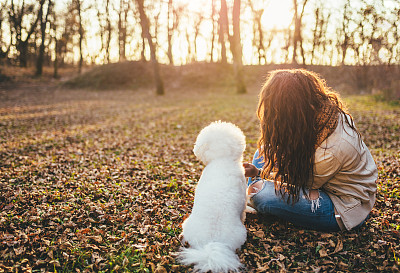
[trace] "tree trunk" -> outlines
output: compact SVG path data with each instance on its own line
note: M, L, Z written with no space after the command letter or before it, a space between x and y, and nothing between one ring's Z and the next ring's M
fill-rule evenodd
M156 85L156 91L157 95L163 95L164 93L164 87L162 79L160 74L159 65L156 56L155 47L153 43L151 34L150 33L150 29L149 22L144 10L144 5L143 0L136 0L136 4L137 3L140 16L140 24L141 22L142 31L148 42L150 50L151 60L151 61L153 68L154 77Z
M188 30L186 30L185 37L186 35L187 45L187 53L186 62L188 63L192 61L193 60L192 51L192 47L190 39L190 36Z
M226 39L225 36L230 34L229 33L228 22L227 7L226 0L221 0L221 4L219 20L219 39L221 46L221 63L223 64L227 64L226 48L226 44L225 43Z
M147 60L146 61L145 51L146 47L144 34L142 32L141 36L142 34L142 42L141 57L141 61L146 62Z
M81 0L76 0L76 9L78 13L79 35L79 57L78 72L80 75L82 71L83 61L83 51L82 53L83 45L83 35L84 35L82 19L82 14Z
M36 76L41 76L43 71L44 53L45 49L46 29L48 21L48 17L51 9L52 1L50 0L48 2L47 10L44 19L43 17L43 13L44 5L41 6L39 14L40 20L41 40L40 49L39 47L39 52L36 64Z
M303 46L303 41L302 36L300 36L299 43L300 48L301 52L302 60L302 64L305 65L305 52Z
M296 55L297 51L298 35L299 28L298 25L298 15L297 4L297 0L293 0L294 8L294 27L293 44L293 51L292 60L292 64L297 64Z
M111 23L109 10L110 0L107 0L106 3L106 12L107 30L106 48L106 57L107 63L110 63L110 48L111 40L112 28Z
M125 50L126 36L126 20L122 19L126 19L125 6L125 2L122 0L120 0L120 3L118 15L118 35L119 55L119 60L120 62L125 60L126 58Z
M303 46L303 42L301 30L302 26L302 18L304 14L305 7L307 3L308 0L304 0L302 7L302 10L299 16L298 11L298 4L297 0L293 0L294 10L294 21L295 27L294 31L293 44L293 51L292 62L293 64L297 64L296 56L297 52L297 46L299 42L301 52L302 60L302 64L305 64L305 58Z
M232 52L233 58L233 64L236 83L236 90L238 94L246 93L246 87L244 83L243 75L242 54L242 50L240 38L240 10L241 0L234 0L232 17L233 19L233 34L230 43L230 47Z
M19 57L19 61L20 67L27 67L28 59L28 41L24 40L26 41L19 41L19 43L17 46L17 48L20 54Z
M265 49L264 42L264 38L261 19L264 12L264 9L259 10L255 10L254 6L253 5L252 0L248 0L249 5L253 14L255 25L253 29L253 35L255 40L257 35L258 33L258 43L254 40L254 45L258 46L257 47L258 58L258 62L261 66L261 60L264 59L264 63L266 63Z
M348 47L349 47L350 43L350 36L348 31L349 23L350 19L348 13L350 2L350 0L347 0L347 1L344 6L343 15L342 28L343 36L343 41L340 45L342 52L342 60L341 65L344 65Z
M305 65L305 53L303 45L302 27L302 19L304 15L305 7L307 3L308 0L304 0L301 13L300 15L299 28L299 37L300 45L302 60L302 64Z
M320 33L319 29L320 25L320 17L321 11L319 7L317 8L316 8L314 12L315 16L315 23L313 31L313 42L311 54L311 65L315 64L314 63L314 58L317 47L320 43Z
M55 57L53 65L54 70L53 71L53 78L57 79L59 75L58 74L58 51L57 53L58 49L58 41L55 37Z
M266 63L265 48L263 41L264 39L263 31L262 28L261 17L260 15L257 19L257 26L259 38L258 48L259 62L260 66L262 64L261 60L264 59L264 63Z
M212 12L211 16L212 26L212 34L211 43L210 58L210 62L212 63L214 62L213 57L214 46L215 34L215 4L215 0L212 0Z
M53 78L57 79L58 77L58 63L59 43L57 37L57 13L56 13L53 8L52 13L52 17L53 21L51 25L54 35L53 40L54 38L54 53L53 72Z
M46 0L39 0L39 9L38 14L34 17L35 19L31 24L29 29L25 29L26 33L25 40L22 39L22 35L24 27L22 23L24 21L23 18L25 14L25 2L22 2L22 6L20 10L16 11L13 0L11 0L9 13L10 21L10 28L14 28L16 39L16 48L19 53L19 63L21 67L27 67L28 59L28 43L31 36L34 32L36 30L37 24L39 20L40 11L45 1Z
M200 34L200 27L202 22L204 18L202 14L200 13L196 15L196 18L194 22L194 31L193 29L194 35L194 61L198 60L198 56L197 43L198 38Z
M172 47L172 41L173 27L171 27L171 19L172 21L172 26L173 24L174 19L173 16L174 16L173 11L173 0L168 0L168 7L167 26L167 31L168 45L167 54L169 61L169 62L172 66L174 64L173 60Z
M44 24L43 19L43 11L44 7L42 6L41 5L39 13L40 21L41 39L41 43L39 48L39 52L36 63L36 76L41 76L42 74L43 63L44 55L44 49L45 35L46 21Z

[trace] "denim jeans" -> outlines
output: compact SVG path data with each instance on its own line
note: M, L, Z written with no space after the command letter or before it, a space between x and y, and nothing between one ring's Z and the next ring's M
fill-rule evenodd
M299 201L294 204L288 204L285 199L276 194L273 181L263 180L264 186L256 193L251 196L250 203L259 213L273 215L290 222L298 226L308 229L327 232L330 231L339 231L340 228L335 218L334 206L329 196L321 189L319 189L319 197L315 200L309 200L300 189L299 197ZM263 167L264 163L262 157L259 158L258 150L255 152L252 164L259 168ZM263 179L258 177L248 180L248 186ZM308 191L305 192L308 196Z

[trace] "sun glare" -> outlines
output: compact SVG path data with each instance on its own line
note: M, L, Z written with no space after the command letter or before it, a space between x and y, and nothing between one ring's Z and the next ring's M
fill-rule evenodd
M265 29L286 29L290 25L293 16L292 11L292 6L291 1L285 0L279 1L269 1L269 4L265 8L264 13L262 17L262 23Z
M282 0L278 1L274 0L252 0L255 9L258 10L264 9L264 12L261 21L264 30L266 31L274 29L278 30L287 29L292 21L292 0ZM241 26L243 52L244 63L250 63L253 57L252 44L253 37L251 36L252 30L249 30L249 25L245 23L254 20L252 12L248 9L242 9L241 16L242 25ZM211 48L208 42L210 37L205 37L212 34L212 25L210 20L206 20L201 23L200 29L201 35L200 34L196 41L197 49L197 60L202 61L206 60L209 56ZM175 4L180 5L185 5L186 7L194 16L188 20L195 20L196 14L202 14L208 18L211 14L211 0L200 0L196 1L188 0L176 0ZM187 52L187 43L183 34L182 35L176 39L180 42L175 44L175 56L182 61L183 57ZM215 0L216 10L216 18L218 15L220 0ZM232 6L234 0L227 0L228 6ZM193 25L193 22L186 22L188 26Z
M212 7L212 0L174 0L174 6L183 6L192 16L180 18L180 25L181 35L174 36L173 49L174 57L176 64L188 62L193 58L199 61L204 61L210 59L211 46L209 42L212 34L212 23L210 19ZM264 31L287 29L290 25L293 17L292 10L292 0L252 0L253 5L256 10L264 10L261 21ZM241 35L243 51L243 59L244 63L251 63L254 57L253 46L253 33L249 22L254 20L253 15L248 5L242 3L241 22ZM91 51L100 51L101 45L96 34L99 30L94 22L91 29L88 33L86 42ZM199 26L200 33L195 42L193 39L194 28L191 26L196 25L199 16L203 16L202 22ZM220 5L220 0L215 0L215 19L217 19ZM115 49L111 51L111 59L118 60L118 50ZM218 58L218 45L214 44L214 59ZM165 23L166 18L165 11L161 15L159 23ZM160 60L166 61L167 59L162 50L160 53ZM103 57L97 56L94 61L98 64L102 62ZM227 5L231 8L233 4L233 0L227 0ZM186 32L191 33L190 38L190 45L188 44ZM159 37L160 41L165 38L165 33ZM219 30L215 28L215 36ZM167 44L164 40L161 44ZM149 55L148 51L145 55ZM91 16L96 16L96 13ZM190 56L188 52L193 56Z

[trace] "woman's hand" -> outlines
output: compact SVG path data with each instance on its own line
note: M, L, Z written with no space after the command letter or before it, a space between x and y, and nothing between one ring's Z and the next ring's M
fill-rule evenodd
M245 177L254 177L258 175L259 171L260 170L256 168L253 164L247 163L243 163L243 166L245 170Z

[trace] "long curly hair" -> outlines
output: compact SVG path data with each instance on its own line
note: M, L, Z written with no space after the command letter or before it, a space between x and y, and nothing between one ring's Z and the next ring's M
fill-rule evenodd
M302 69L292 69L288 70L277 70L270 72L268 77L260 93L257 114L260 121L260 129L261 133L258 143L258 149L265 162L261 177L270 178L275 182L275 190L289 203L298 202L301 189L305 195L305 189L312 186L315 155L316 150L321 141L320 136L328 137L333 130L327 134L321 134L329 120L337 120L340 113L348 117L342 119L360 136L354 125L353 119L347 112L337 94L330 90L324 81L315 73ZM328 112L328 116L321 120L321 113L327 108L333 110Z

